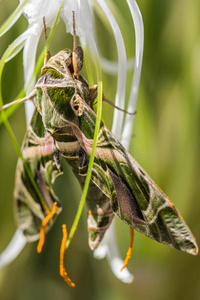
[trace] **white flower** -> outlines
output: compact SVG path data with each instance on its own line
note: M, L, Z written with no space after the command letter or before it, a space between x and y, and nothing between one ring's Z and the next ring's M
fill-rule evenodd
M126 88L126 82L127 64L126 51L122 34L118 25L110 9L105 0L24 0L20 0L20 3L13 15L3 24L0 31L0 35L4 34L7 30L13 26L22 13L27 18L29 25L26 31L21 34L11 45L8 60L14 57L23 47L24 80L24 84L27 95L33 90L35 85L35 76L33 76L36 62L36 52L40 36L43 29L43 17L45 16L46 26L52 28L60 8L62 7L59 18L62 18L66 25L66 31L72 33L72 11L75 11L76 21L76 33L80 38L82 45L90 54L94 58L99 60L102 68L106 71L112 73L116 71L118 75L117 91L114 104L124 109ZM135 61L134 72L128 106L127 110L131 112L135 111L139 85L142 62L143 50L143 23L140 11L135 0L126 0L132 16L135 29ZM118 56L117 63L107 61L99 54L95 39L95 35L92 14L94 9L98 10L101 9L110 23L115 38ZM94 253L94 256L100 258L107 256L114 274L121 280L128 283L132 281L133 277L126 268L120 273L123 262L119 257L114 230L113 224L106 234L104 240L99 247ZM133 124L133 116L127 114L124 121L124 114L115 108L114 114L112 130L114 134L123 144L127 149L129 146ZM24 237L18 229L12 240L8 246L0 256L0 267L1 267L12 261L21 251L26 243ZM27 123L29 123L34 109L32 102L26 102L26 111Z

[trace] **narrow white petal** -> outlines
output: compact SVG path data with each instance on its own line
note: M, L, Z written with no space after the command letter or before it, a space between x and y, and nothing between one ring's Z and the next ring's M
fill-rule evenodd
M27 39L25 43L23 55L24 75L24 84L26 91L26 95L28 95L34 90L35 84L35 78L31 81L34 72L35 66L36 56L36 52L40 36L42 31L42 27L37 27L37 32L32 34L33 30L33 28L30 35ZM31 102L33 101L28 101L26 102L25 103L25 107L26 119L28 125L30 122L35 108L33 103ZM34 28L35 32L36 28Z
M73 30L72 25L73 21L72 20L72 11L76 12L75 13L76 29L76 34L80 37L82 36L83 32L84 31L92 32L93 30L93 25L90 8L87 0L75 0L71 1L64 1L63 7L61 12L61 16L63 19L66 25L66 30L72 34L73 34ZM57 0L61 5L62 0Z
M111 269L115 276L120 280L125 283L132 283L134 279L134 276L129 272L127 268L125 268L121 271L122 266L123 268L123 262L120 258L116 257L112 257L112 258L110 262Z
M24 46L23 58L24 76L24 85L26 89L30 89L28 85L33 75L34 69L35 69L36 53L37 48L39 39L41 34L42 29L37 28L39 29L38 30L37 34L31 34L27 39ZM31 91L27 90L28 93Z
M100 56L100 63L103 71L109 74L113 75L117 75L118 73L118 61L111 61L107 59L104 57ZM135 60L135 58L134 57L127 59L127 71L128 71L134 68Z
M115 38L117 47L118 59L118 76L117 89L115 101L115 105L119 106L120 108L124 109L125 102L126 80L126 69L127 65L126 52L123 37L121 33L120 29L112 13L107 4L104 0L96 0L99 5L102 9L108 20L112 28ZM113 134L119 139L121 138L121 134L123 122L124 114L120 111L116 109L114 111L112 130Z
M134 112L135 110L138 93L140 79L142 63L143 54L144 36L144 29L142 17L141 13L137 4L135 0L126 0L129 6L133 20L135 28L135 66L132 84L131 89L128 106L127 110L130 112ZM133 124L134 116L128 115L127 113L125 120L122 137L122 143L125 148L129 148L131 137Z
M94 258L99 259L99 260L105 258L108 250L108 248L107 244L104 243L104 240L103 240L100 245L99 245L97 249L94 250L93 254Z
M20 253L26 244L26 239L22 233L21 230L18 229L15 233L12 239L7 247L0 255L0 268L2 268L13 261Z
M55 0L31 0L24 8L24 14L28 21L30 25L41 25L43 29L43 17L45 17L45 20L47 27L52 27L56 17L59 7L59 3Z
M21 35L17 37L7 49L6 52L7 50L9 54L6 58L5 62L7 62L19 53L19 52L22 48L24 44L25 40L26 40L30 33L30 31L28 28L26 31L21 34Z
M22 40L21 43L17 44L19 45L14 45L14 50L13 50L11 55L7 58L5 62L6 62L6 63L12 59L21 51L24 46L24 40Z
M126 283L130 283L134 280L134 276L128 271L127 267L125 268L121 271L122 266L123 267L124 263L122 259L120 257L118 248L116 240L115 229L114 220L105 234L103 241L102 241L100 246L94 251L94 257L98 259L102 259L106 256L108 260L109 264L114 275L123 282Z

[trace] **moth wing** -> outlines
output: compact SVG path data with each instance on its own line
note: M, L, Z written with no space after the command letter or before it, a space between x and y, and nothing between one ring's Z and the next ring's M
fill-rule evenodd
M98 178L92 178L93 182L110 198L112 209L116 215L129 225L145 235L159 242L177 249L183 251L196 255L198 252L198 248L196 241L188 227L181 216L172 203L168 198L156 185L130 154L104 125L101 121L93 167L99 175L101 170L106 174L101 176L105 184L102 186ZM82 102L84 107L79 128L73 128L74 133L85 152L90 156L92 149L96 120L96 115L92 109L86 102Z
M128 151L126 151L123 147L107 128L104 128L104 132L100 138L101 142L98 146L99 156L107 165L106 176L112 180L107 180L107 184L110 190L111 196L110 198L113 211L117 216L129 225L145 235L161 243L189 253L195 255L198 253L198 247L195 239L187 225L180 214L176 209L173 204L168 198L146 173ZM102 150L100 147L101 143L103 146Z
M87 218L88 236L88 242L91 249L92 250L96 249L99 245L111 223L114 216L114 214L111 207L110 198L107 187L105 183L105 178L101 176L104 176L103 170L100 170L99 166L95 164L95 168L93 168L92 174L86 199ZM66 159L69 164L71 165L72 169L80 184L82 189L84 188L85 181L87 173L89 158L85 151L81 147L78 152L78 159Z
M57 202L57 215L61 210L61 205L53 190L52 184L57 176L61 174L61 172L54 162L53 154L54 150L54 142L52 137L46 133L43 124L41 115L36 111L35 111L31 122L26 133L22 146L22 155L41 194L49 210L51 210L54 202ZM46 212L41 202L40 198L25 169L23 161L19 158L17 164L14 195L15 211L15 216L18 227L22 230L28 241L33 241L39 239L39 234L42 220L46 217ZM51 227L55 220L55 216L47 225L47 230Z

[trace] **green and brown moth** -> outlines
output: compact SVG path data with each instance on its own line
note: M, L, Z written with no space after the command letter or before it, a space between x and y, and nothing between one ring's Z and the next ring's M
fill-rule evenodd
M24 162L19 158L16 175L15 204L16 219L19 227L23 232L29 242L40 238L42 222L51 213L55 202L58 207L44 227L48 229L53 223L57 214L61 211L61 205L52 188L52 184L56 177L61 174L60 156L66 160L70 165L81 186L84 186L89 160L91 154L96 120L96 115L93 109L93 105L97 95L97 86L90 88L87 82L79 73L83 64L83 52L80 46L75 46L73 51L66 49L51 57L43 67L34 92L32 96L36 96L36 109L26 134L22 147ZM195 238L180 214L168 198L151 179L132 156L120 143L101 121L91 179L86 201L88 216L89 247L93 250L98 247L115 215L132 228L160 243L194 255L198 254L198 248ZM30 170L36 186L31 181L26 171L24 161Z

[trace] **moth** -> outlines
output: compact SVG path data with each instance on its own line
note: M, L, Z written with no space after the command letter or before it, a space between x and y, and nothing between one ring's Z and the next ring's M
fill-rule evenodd
M90 88L87 82L79 73L83 65L83 49L79 46L75 46L73 50L65 49L49 59L42 69L35 88L36 102L36 108L31 122L26 133L22 147L23 160L19 158L16 174L15 197L15 213L18 226L30 242L39 239L41 226L43 220L57 203L57 211L48 223L46 229L50 229L61 209L61 204L54 192L52 185L56 177L62 174L61 167L61 158L69 163L82 188L84 186L90 156L92 149L96 118L93 107L97 94L97 85ZM180 214L168 198L153 181L131 155L101 121L91 178L86 201L89 245L92 250L96 249L102 240L114 217L118 217L130 227L158 242L174 248L195 255L199 252L195 238ZM36 185L30 180L25 167L25 162L29 169Z

